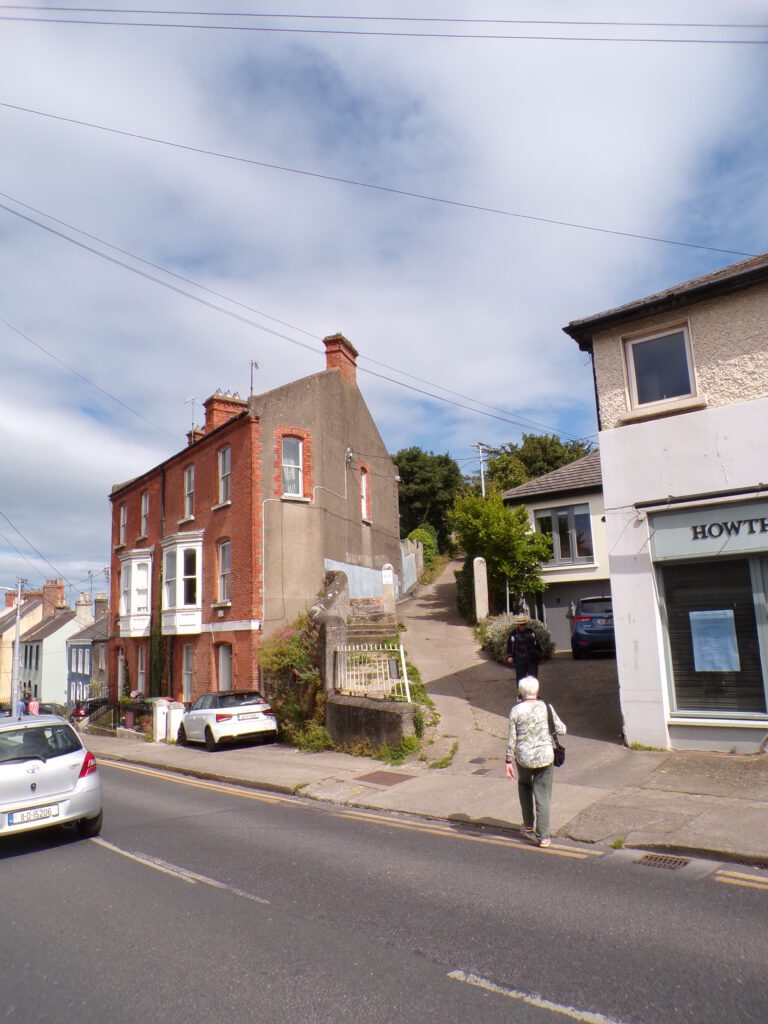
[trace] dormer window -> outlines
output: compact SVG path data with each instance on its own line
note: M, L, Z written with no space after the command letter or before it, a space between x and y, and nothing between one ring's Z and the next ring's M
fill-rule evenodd
M674 330L625 340L625 349L630 399L633 408L695 396L695 382L688 330L684 325Z

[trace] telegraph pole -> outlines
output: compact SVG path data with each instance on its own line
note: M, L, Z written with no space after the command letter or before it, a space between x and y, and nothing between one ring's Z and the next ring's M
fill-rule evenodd
M487 448L483 443L478 442L470 447L478 449L480 468L481 492L482 497L485 497L485 486L484 463L484 453Z

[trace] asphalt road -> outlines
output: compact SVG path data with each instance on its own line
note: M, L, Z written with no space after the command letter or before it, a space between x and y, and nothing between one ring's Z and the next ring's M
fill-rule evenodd
M671 1021L701 1024L764 1024L768 1017L768 886L753 888L733 877L728 885L706 864L675 872L640 866L620 854L603 856L563 845L548 853L505 838L242 790L102 764L106 801L104 832L99 840L79 841L61 829L0 844L1 974L0 1021L26 1022L227 1022L446 1022L545 1024L571 1020L652 1024Z

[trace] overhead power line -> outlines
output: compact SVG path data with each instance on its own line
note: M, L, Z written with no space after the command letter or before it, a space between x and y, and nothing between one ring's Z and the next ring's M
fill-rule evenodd
M280 26L217 24L199 24L191 22L148 21L105 19L18 15L1 15L0 21L8 22L98 26L105 27L150 28L254 33L261 34L314 35L342 37L416 38L492 41L512 41L647 44L740 45L767 45L768 40L752 39L673 38L665 37L613 36L527 35L503 33L467 33L426 31L422 32L344 28L296 28Z
M258 160L171 141L51 113L6 102L0 101L0 107L121 136L198 154L302 176L339 183L473 211L591 232L743 257L749 257L757 254L613 229L533 215L425 194L397 188Z
M0 203L0 209L105 260L200 304L230 317L242 323L321 356L322 350L266 326L251 319L203 298L160 278L109 255L29 216ZM358 368L363 372L424 396L464 409L473 413L509 423L517 427L533 425L533 421L527 421L513 413L502 415L469 406L465 404L425 390L376 372L362 366ZM542 425L538 428L547 433L558 433L552 428Z
M180 439L163 427L155 423L111 393L70 365L2 317L0 317L0 323L38 349L89 385L103 394L148 424L177 441Z
M26 209L143 264L201 290L297 332L321 342L322 336L290 323L207 286L118 246L5 193L0 192L0 196ZM360 355L361 360L384 368L453 396L470 402L508 417L514 417L517 425L556 434L575 440L583 439L554 429L540 422L492 405L465 394L454 391L439 384L368 356ZM320 355L323 350L311 349ZM366 367L360 367L361 371L366 372ZM78 373L85 381L89 379ZM441 396L435 396L439 401ZM61 363L71 369L67 364Z
M426 17L386 15L345 15L272 12L267 13L208 11L196 11L181 9L166 10L134 8L110 8L38 5L0 4L0 9L34 11L48 11L78 13L96 13L165 16L180 16L323 21L386 22L457 24L496 24L610 27L698 28L721 29L766 29L768 25L741 23L731 23L616 21L491 18Z
M73 586L66 576L49 561L32 543L12 521L4 512L0 511L0 515L25 542L29 547L47 565L55 572L57 576L63 579L69 586Z

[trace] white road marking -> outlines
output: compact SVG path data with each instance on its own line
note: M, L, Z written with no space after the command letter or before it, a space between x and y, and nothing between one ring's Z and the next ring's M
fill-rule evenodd
M599 1013L580 1010L553 1002L534 995L503 987L474 974L468 974L461 970L455 970L448 973L448 978L476 987L543 1009L568 1017L583 1024L621 1024L621 1022Z
M125 850L101 838L96 838L91 841L102 847L136 862L177 878L189 884L201 883L217 889L224 890L240 897L265 905L269 905L269 900L257 896L230 885L145 854L135 854Z

